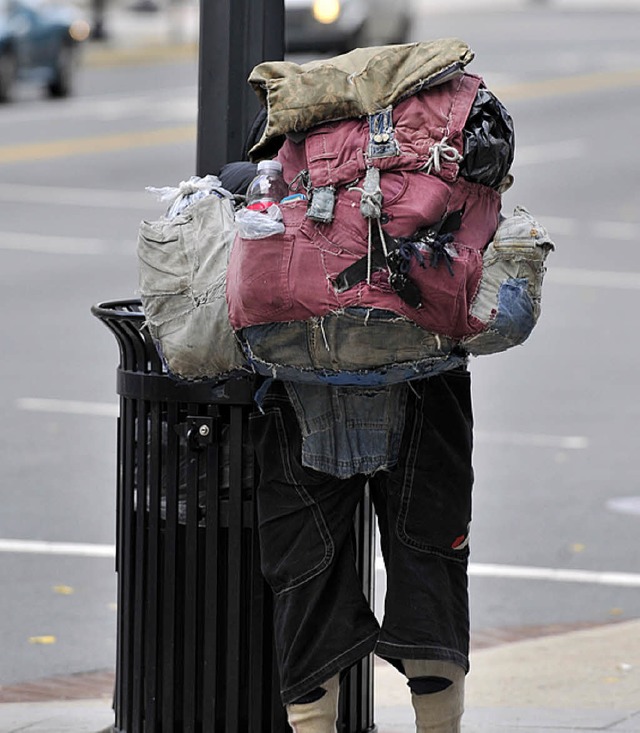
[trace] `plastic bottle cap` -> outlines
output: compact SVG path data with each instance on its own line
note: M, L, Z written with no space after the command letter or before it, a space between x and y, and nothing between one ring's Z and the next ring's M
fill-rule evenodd
M280 173L282 172L282 164L277 160L273 159L266 159L258 162L257 167L257 172L268 171L276 171Z

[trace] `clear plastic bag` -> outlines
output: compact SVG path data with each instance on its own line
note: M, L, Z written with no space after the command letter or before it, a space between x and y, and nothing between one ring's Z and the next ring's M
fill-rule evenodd
M232 198L232 194L223 187L219 177L212 175L208 175L204 177L192 176L187 181L181 181L177 187L145 187L147 191L156 195L160 201L170 201L165 217L170 220L181 213L190 205L206 196L214 194L221 198Z
M284 233L285 229L280 208L274 204L262 211L255 211L244 207L237 210L235 215L235 219L239 235L244 239L254 240L255 239L262 239L277 234Z

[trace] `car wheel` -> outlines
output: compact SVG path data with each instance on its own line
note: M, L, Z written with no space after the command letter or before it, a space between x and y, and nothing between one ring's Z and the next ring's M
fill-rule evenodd
M68 96L72 93L76 67L77 57L76 51L74 47L67 45L63 45L60 49L56 63L54 78L48 83L48 90L49 96L58 98Z
M16 59L13 53L9 51L5 51L0 56L0 102L8 102L11 98L11 93L16 76L16 67L17 69Z

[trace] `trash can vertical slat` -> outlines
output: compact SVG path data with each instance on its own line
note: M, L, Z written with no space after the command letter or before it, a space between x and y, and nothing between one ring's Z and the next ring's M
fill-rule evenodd
M144 651L146 630L143 610L145 606L147 545L146 536L146 511L147 497L146 493L147 479L147 420L145 404L142 400L136 400L136 416L137 426L135 466L136 470L136 480L132 500L135 519L134 541L133 588L133 635L132 639L133 655L134 730L142 733L144 722Z
M198 406L190 402L187 406L187 419L184 424L186 429L181 438L182 447L186 456L185 486L186 496L185 544L184 551L184 572L185 584L182 600L184 604L183 699L183 725L185 733L195 733L197 712L196 687L197 653L198 599L198 567L199 563L198 550L199 540L198 529L198 450L195 437L192 433L198 429L192 423L192 417L197 414Z
M176 679L178 675L176 655L177 642L176 638L177 570L178 547L177 540L178 514L178 487L179 483L177 434L169 432L168 426L178 424L178 404L169 402L167 406L167 422L165 452L165 478L163 488L165 503L163 568L163 623L162 646L162 725L164 731L176 718Z
M124 563L123 558L127 541L121 519L124 515L124 484L125 480L121 468L126 462L129 450L128 446L129 428L126 418L126 407L121 397L117 428L117 458L116 489L116 516L118 520L116 524L116 562L115 566L116 574L117 611L116 626L116 669L123 669L126 657L125 644L127 633L123 622L125 593L123 576L124 572ZM127 703L121 692L121 688L125 681L126 674L116 676L113 702L115 715L115 729L122 729L125 708Z
M267 646L266 641L271 639L271 634L265 632L264 619L271 620L272 610L268 602L264 584L261 579L260 559L257 524L251 516L252 521L251 544L250 556L251 568L250 576L252 580L249 606L252 616L252 621L250 625L251 636L249 640L250 660L249 665L250 689L258 691L249 710L248 730L259 730L265 719L265 714L274 702L272 697L274 686L268 687L261 684L261 677L272 665L271 645Z
M160 517L161 495L161 458L162 440L161 403L153 402L149 405L149 449L148 453L149 465L148 471L149 485L148 536L149 543L146 579L147 586L145 672L145 725L147 730L156 730L158 688L159 610L161 603L159 582L160 576Z
M214 421L213 433L214 439L207 449L207 476L211 477L216 490L207 492L205 506L206 510L205 543L204 599L203 604L207 622L204 629L203 690L203 730L216 731L216 710L220 702L216 696L218 673L217 665L218 649L218 601L220 589L218 566L217 562L219 535L219 491L220 459L219 454L220 430L217 405L208 405L208 414Z
M119 572L121 593L118 599L119 613L120 658L121 675L117 680L121 705L119 712L119 725L125 729L131 730L134 699L130 692L132 685L132 672L129 661L132 655L131 638L133 631L132 617L134 606L131 596L135 586L131 583L135 558L133 543L134 538L130 530L133 520L133 508L132 503L134 478L129 472L125 471L119 474L120 486L120 517L122 525L122 543L119 554ZM126 465L134 465L135 432L135 417L134 406L130 400L121 400L121 415L123 426L123 454Z
M242 408L238 406L230 405L229 434L229 482L227 531L228 535L228 592L227 611L228 615L227 658L226 672L227 676L227 718L229 730L239 730L240 694L242 683L239 672L239 658L241 653L242 615L242 589L241 584L244 556L242 536L243 532L243 506L242 463L231 459L232 450L242 445ZM245 705L249 703L247 698Z

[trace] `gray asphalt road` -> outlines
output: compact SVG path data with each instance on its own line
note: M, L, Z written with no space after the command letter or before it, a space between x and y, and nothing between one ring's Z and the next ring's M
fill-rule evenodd
M454 35L467 39L478 54L472 66L503 99L515 119L518 142L514 188L505 197L506 210L523 203L549 227L558 247L550 258L541 322L526 345L509 353L473 360L476 425L476 496L472 542L472 623L475 633L488 629L603 622L640 615L637 537L640 526L637 445L639 402L635 374L640 348L632 330L635 302L640 286L640 255L637 246L640 151L634 143L640 106L640 28L637 13L560 13L542 9L535 12L421 15L414 26L414 38ZM163 209L143 188L175 184L193 173L195 161L196 63L174 62L167 65L85 69L78 97L65 102L43 102L33 90L24 90L17 104L0 109L0 336L3 347L0 362L0 488L3 506L0 515L0 684L53 675L113 667L115 651L115 581L112 558L98 553L114 543L116 345L112 335L89 314L92 303L136 295L135 239L140 218L157 216ZM86 555L73 554L58 543L91 544ZM33 541L57 542L42 553Z

